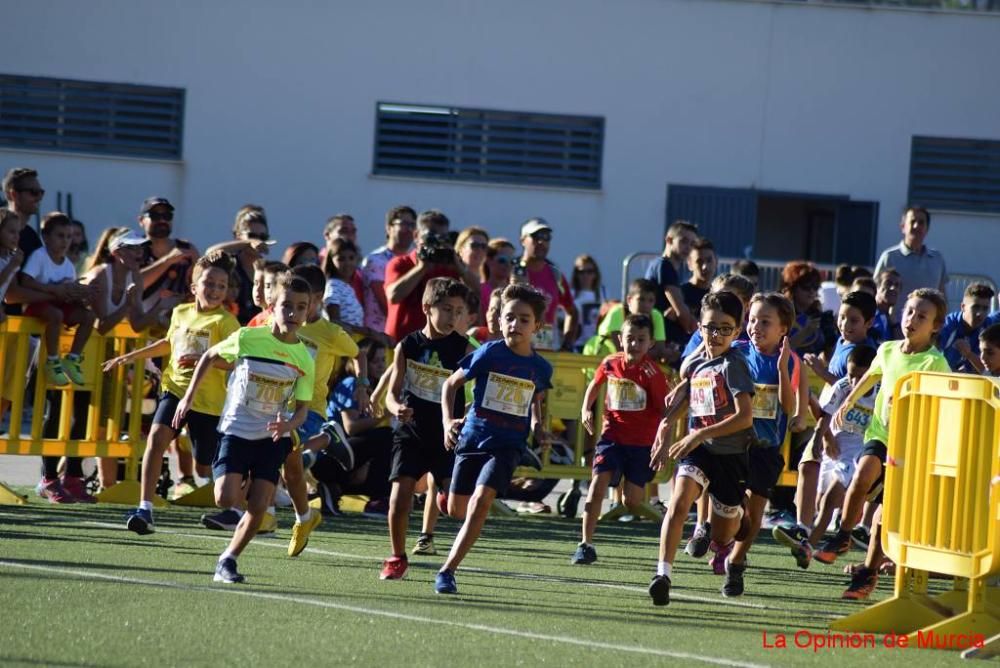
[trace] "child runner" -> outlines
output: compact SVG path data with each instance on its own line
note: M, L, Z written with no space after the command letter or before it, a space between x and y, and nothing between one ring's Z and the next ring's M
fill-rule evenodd
M542 445L546 441L541 422L541 400L544 393L551 386L552 366L533 349L532 338L543 325L547 299L541 292L523 283L505 287L501 315L502 341L491 341L461 361L461 367L446 380L442 388L443 427L448 449L455 449L455 462L448 508L449 515L463 520L463 524L435 581L435 592L442 594L454 594L458 592L454 574L478 538L494 500L506 490L527 447L526 441L530 428ZM467 381L475 381L475 400L467 415L453 409L452 402Z
M142 462L140 502L138 508L127 516L126 528L141 535L154 533L153 499L157 482L161 474L163 455L182 427L186 426L193 446L197 474L204 479L210 477L212 463L217 453L219 437L217 431L220 414L226 398L226 372L221 369L212 369L204 376L201 389L183 420L175 421L175 413L191 382L194 367L204 353L239 329L239 321L223 306L235 260L220 251L199 258L193 269L191 287L195 300L175 307L172 312L169 328L165 337L145 347L106 361L102 368L106 373L123 364L155 357L169 357L162 378L162 393L158 401Z
M982 283L972 283L965 289L960 309L947 315L938 337L938 346L954 371L966 373L981 373L983 368L979 358L979 335L988 323L987 318L995 292L989 285Z
M673 494L661 527L657 569L648 590L655 606L668 605L673 562L690 506L706 489L711 497L713 517L711 524L712 539L719 545L731 545L741 525L742 507L748 473L748 450L754 439L752 399L755 391L744 354L730 345L743 324L743 304L734 293L722 291L708 294L703 300L700 325L705 343L701 352L686 365L676 397L687 400L689 430L687 435L675 443L670 443L673 424L685 406L676 404L661 423L651 455L653 470L661 469L667 458L678 460Z
M820 403L823 414L816 430L823 442L823 454L819 472L819 488L821 496L818 505L818 519L812 527L801 524L790 528L779 525L773 528L772 534L776 541L789 547L799 568L808 568L814 548L822 539L831 520L835 509L841 506L845 492L854 475L855 463L864 446L863 436L870 422L874 404L874 391L862 397L848 414L843 428L832 427L831 420L846 398L868 370L877 352L872 346L858 345L848 355L846 376L824 391Z
M388 522L392 553L383 563L380 580L401 579L407 572L406 535L416 481L429 472L432 484L441 490L442 500L452 474L453 454L445 448L445 435L442 429L442 385L472 348L465 335L454 330L459 319L464 320L468 287L454 279L439 277L428 280L422 298L422 307L428 321L423 328L404 337L396 346L391 372L389 391L386 398L386 407L399 421L394 434L392 471L389 478L392 484ZM447 408L450 414L464 411L464 395L450 398Z
M297 332L308 317L311 292L306 281L286 274L279 277L275 288L273 321L270 327L241 328L201 356L185 394L177 406L173 426L177 430L193 406L199 387L213 368L231 368L225 404L219 426L222 441L213 466L216 504L222 507L234 507L246 497L247 507L226 550L221 555L215 570L214 581L238 584L246 579L237 571L237 558L253 538L273 495L280 468L292 447L291 434L305 421L314 386L315 365L306 347L298 338ZM289 416L285 409L294 398L295 412ZM248 494L243 491L244 480L248 480Z
M887 452L888 432L892 393L898 378L912 371L951 372L948 362L934 345L935 334L941 329L946 313L945 297L937 290L922 288L909 293L902 315L903 340L886 342L881 345L868 371L857 384L834 415L831 424L838 429L848 423L847 416L860 399L879 383L872 418L865 434L865 442L842 507L840 528L834 536L826 540L814 554L814 559L829 565L850 548L851 531L859 521L865 499L874 491L880 490ZM844 598L866 598L877 584L877 573L872 568L862 568L855 572ZM875 550L876 563L882 558L878 527L873 527L869 548L869 556ZM875 503L881 503L879 491Z
M261 310L251 318L247 325L248 327L267 326L273 313L273 304L274 288L279 275L289 270L288 266L281 262L259 260L254 264L255 270L253 288L253 303Z
M597 444L593 462L593 472L582 520L582 539L571 561L575 564L590 564L597 560L597 553L591 542L608 486L618 487L621 477L625 477L624 502L633 513L644 499L644 486L653 479L654 473L650 467L650 453L659 423L664 414L664 401L669 388L666 378L659 366L646 355L652 345L652 322L647 315L633 314L627 317L620 333L623 351L607 356L597 367L594 378L587 387L582 410L582 422L588 433L593 434L594 403L601 387L607 383L601 440Z
M744 511L749 514L749 529L733 546L720 544L712 561L716 573L722 570L726 576L722 589L723 595L729 597L743 595L747 554L760 528L765 507L771 497L785 464L779 449L784 440L789 418L796 410L796 394L800 380L800 364L787 339L795 318L794 308L789 300L780 293L755 294L751 299L748 323L749 345L741 344L736 347L744 352L755 388L752 405L757 444L749 452L748 494Z

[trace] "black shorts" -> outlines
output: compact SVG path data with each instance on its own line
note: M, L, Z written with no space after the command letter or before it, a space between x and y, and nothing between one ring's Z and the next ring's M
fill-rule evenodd
M740 507L743 501L749 475L748 454L744 453L718 455L710 453L703 444L681 459L678 463L676 475L680 477L690 477L703 486L718 503L731 507Z
M461 495L471 495L479 485L493 488L499 496L505 494L522 457L522 450L515 448L493 451L476 451L464 452L456 455L453 470L450 489L451 493Z
M389 479L390 483L401 477L420 478L427 473L431 473L438 485L451 477L455 459L454 451L445 450L443 430L430 433L425 437L419 436L411 425L401 425L393 431L392 458Z
M747 488L756 495L764 498L770 499L782 472L785 463L778 447L757 447L749 450L749 473L747 481Z
M192 443L194 458L199 465L206 466L212 466L218 450L220 435L217 430L220 417L194 411L189 411L181 426L186 426ZM171 393L164 393L159 397L152 423L166 426L173 429L172 423L180 399Z
M602 439L597 443L592 467L595 475L605 472L612 472L612 477L609 484L616 488L624 475L626 481L638 486L644 486L653 479L655 473L650 467L651 446L642 446L618 444Z
M878 457L882 464L881 472L878 479L874 482L867 495L867 500L872 503L878 504L882 504L885 476L885 465L887 458L887 448L886 444L878 440L873 439L865 443L863 448L858 456L858 460L865 456L874 456Z
M228 474L240 474L245 478L249 477L253 480L266 480L277 485L280 469L292 448L292 442L288 436L275 442L270 438L251 440L228 434L221 435L219 451L213 465L213 474L217 479Z

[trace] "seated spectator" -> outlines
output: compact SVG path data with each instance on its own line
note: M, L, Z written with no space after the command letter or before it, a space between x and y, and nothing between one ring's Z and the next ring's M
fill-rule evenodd
M489 240L489 235L483 228L471 226L462 230L458 235L455 242L454 249L463 263L474 276L481 277L486 257Z
M869 276L860 276L855 278L850 287L849 292L864 292L870 295L875 298L877 291L877 285L873 278ZM841 298L842 301L843 296Z
M804 261L793 261L786 264L782 271L780 291L793 302L796 312L796 322L788 336L794 351L801 356L808 353L825 355L827 360L838 337L832 312L822 310L818 298L818 292L821 282L820 273L812 263Z
M983 283L971 283L965 290L959 310L948 314L938 335L938 345L953 371L968 373L982 373L985 368L979 358L980 348L979 340L981 332L990 324L988 317L992 300L995 295L994 289Z
M75 269L66 255L70 241L70 218L61 212L51 212L44 217L41 224L43 248L32 254L22 269L22 283L29 289L49 294L50 301L32 303L25 311L25 315L43 320L45 327L44 337L47 356L45 371L48 383L63 387L71 382L82 386L85 380L81 366L83 349L93 329L95 317L89 306L93 296L92 289L78 285ZM63 326L76 327L69 353L60 361L59 355L59 340Z
M876 299L877 309L874 324L869 334L876 345L885 341L902 338L900 327L893 311L900 295L901 281L899 274L893 268L886 268L879 273L876 282Z
M337 213L329 219L324 229L325 248L319 253L319 266L324 266L331 242L338 238L350 241L357 247L360 268L361 249L357 239L357 227L353 216L347 213ZM364 303L364 281L360 269L356 269L354 274L348 282L354 290L359 303Z
M127 320L136 332L141 332L159 320L159 314L155 311L146 311L141 302L142 280L139 268L145 239L128 228L118 228L112 227L105 230L99 239L93 256L89 259L82 282L94 287L92 308L96 316L96 329L100 335L108 334L118 323Z
M78 275L85 273L88 259L89 245L84 224L80 221L75 219L71 221L71 241L67 256L73 263Z
M602 280L600 270L594 258L587 254L582 254L575 259L570 281L575 305L579 314L579 333L577 337L577 351L581 350L585 342L597 333L597 323L602 304L608 299Z
M290 268L302 265L311 265L320 266L319 253L319 249L313 244L309 242L297 242L290 245L286 250L281 261Z
M247 204L240 208L236 215L232 232L234 240L212 245L205 254L222 251L235 256L237 261L234 275L238 288L238 297L236 301L238 308L237 318L242 325L246 325L260 310L254 303L252 299L254 268L255 262L263 256L268 254L269 248L274 243L270 238L267 218L263 208L257 205Z
M17 215L4 207L0 211L0 322L4 321L6 317L3 301L8 289L21 267L25 257L18 246L20 221Z
M510 281L514 264L515 247L509 240L502 238L493 238L488 244L485 261L481 270L481 282L480 293L482 310L486 308L494 291L505 287Z
M327 247L327 254L323 270L328 279L326 292L323 301L328 318L331 322L342 323L355 328L363 328L364 318L363 309L350 283L358 265L358 256L356 244L346 239L334 238Z

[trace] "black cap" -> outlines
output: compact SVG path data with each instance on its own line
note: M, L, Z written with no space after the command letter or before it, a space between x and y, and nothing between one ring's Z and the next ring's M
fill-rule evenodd
M154 208L158 206L162 206L166 207L172 211L174 211L174 207L165 197L149 197L143 202L140 214L144 215L150 212Z

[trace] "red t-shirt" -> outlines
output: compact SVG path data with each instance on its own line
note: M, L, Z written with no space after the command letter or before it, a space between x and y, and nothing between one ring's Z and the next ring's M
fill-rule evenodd
M424 327L426 319L422 306L423 293L427 282L432 278L444 276L459 279L458 270L453 266L444 266L430 265L418 285L402 302L396 303L389 301L385 329L385 333L397 342L407 335ZM392 258L386 266L384 285L388 288L415 267L417 262L416 250L408 254Z
M602 438L619 445L649 446L653 444L658 426L663 415L665 398L669 390L666 378L659 366L647 356L634 365L628 365L625 352L619 352L608 356L597 366L594 379L597 384L607 383Z

